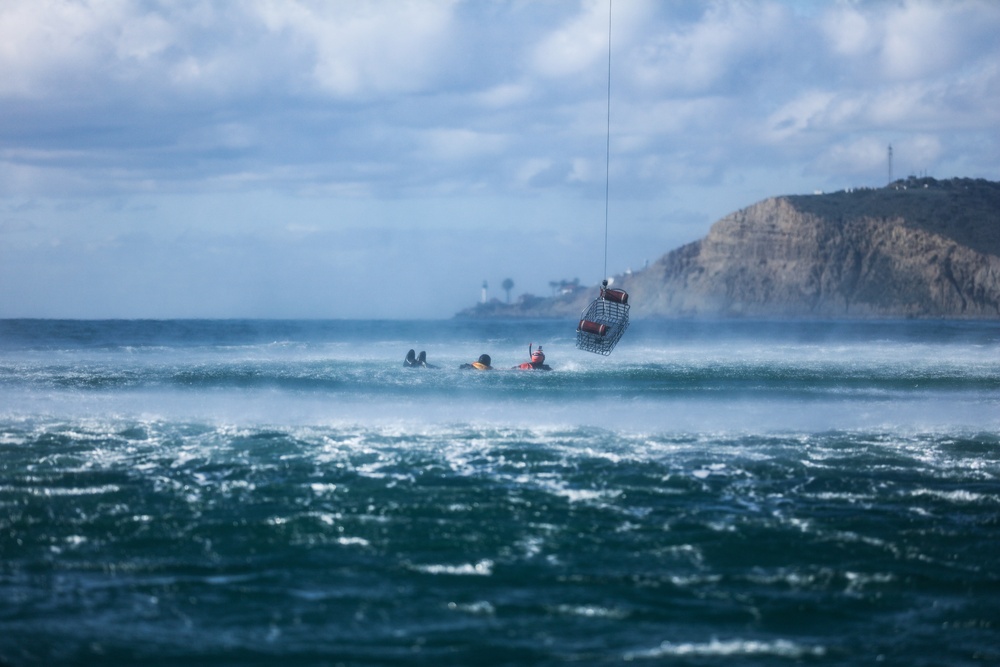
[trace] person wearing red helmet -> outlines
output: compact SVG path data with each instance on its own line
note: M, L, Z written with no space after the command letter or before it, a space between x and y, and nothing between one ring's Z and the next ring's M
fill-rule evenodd
M532 351L532 344L529 344L529 353L531 360L530 362L525 362L513 368L523 370L552 370L550 366L544 363L545 361L545 357L541 345L536 349Z

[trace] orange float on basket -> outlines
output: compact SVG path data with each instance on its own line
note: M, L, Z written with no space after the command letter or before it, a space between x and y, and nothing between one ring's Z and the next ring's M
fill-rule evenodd
M606 325L588 320L580 320L578 327L578 331L581 331L603 337L607 332L607 327Z

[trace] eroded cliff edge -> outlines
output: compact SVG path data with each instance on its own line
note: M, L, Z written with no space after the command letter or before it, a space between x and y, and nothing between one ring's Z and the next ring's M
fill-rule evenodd
M1000 318L1000 183L969 179L910 179L880 189L861 189L821 195L772 197L729 215L714 224L705 238L669 252L643 271L615 277L615 286L628 290L634 317L681 316L723 316L849 318ZM523 297L519 304L490 308L488 304L463 311L459 316L553 317L576 316L597 293L596 288L571 295L544 299Z

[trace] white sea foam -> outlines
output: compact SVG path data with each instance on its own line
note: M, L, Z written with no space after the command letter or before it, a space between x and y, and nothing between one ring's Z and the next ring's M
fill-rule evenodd
M98 495L118 492L122 487L112 484L98 486L90 487L64 488L52 487L36 488L30 487L24 490L32 495L43 496L79 496Z
M675 560L695 566L700 568L704 566L704 553L700 547L690 544L682 544L680 545L673 545L659 549L658 553ZM690 577L677 577L675 583L682 581L687 581ZM676 578L672 577L672 581Z
M871 494L864 494L845 492L822 492L818 493L806 493L802 494L802 498L812 498L817 500L830 501L844 501L853 504L870 504L876 497Z
M527 536L515 544L521 552L524 558L529 559L534 557L540 554L545 544L545 540L538 536Z
M890 573L862 573L849 571L845 573L848 583L846 593L852 595L856 595L860 594L873 585L882 585L891 583L897 581L897 577Z
M672 575L668 578L671 584L679 588L695 588L703 586L707 584L712 585L716 584L722 580L721 575L710 575Z
M623 657L626 661L646 659L657 659L667 657L709 657L776 656L797 659L808 657L820 657L826 654L825 646L808 646L782 639L770 641L745 640L741 639L719 640L714 638L707 642L699 643L682 642L676 643L665 641L653 649L625 653Z
M447 609L454 611L459 611L475 615L484 615L491 616L495 614L495 608L493 604L487 601L477 601L470 603L464 603L448 602Z
M492 560L484 559L474 563L469 563L457 565L436 564L424 565L411 565L410 568L415 571L435 575L472 576L492 576L494 564Z
M605 499L619 497L623 493L619 490L603 490L581 489L559 488L553 491L555 495L566 498L572 503L579 502L592 502Z
M628 612L622 609L614 608L610 608L598 605L564 605L555 606L555 611L561 614L591 618L625 619L629 616Z
M326 525L334 525L343 520L343 515L340 513L318 512L310 512L306 515L317 519L322 523Z
M984 494L963 490L943 491L928 489L917 489L911 492L912 497L930 497L948 501L954 503L966 504L969 503L986 503L995 504L1000 503L1000 496L992 494Z
M836 575L832 570L826 569L819 572L790 570L781 568L774 572L754 572L746 576L747 580L757 584L771 585L782 584L796 589L807 588L821 581L827 581Z

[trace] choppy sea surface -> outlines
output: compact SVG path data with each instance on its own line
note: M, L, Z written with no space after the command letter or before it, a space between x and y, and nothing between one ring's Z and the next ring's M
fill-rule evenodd
M605 358L575 349L574 322L218 321L98 321L0 320L0 665L651 665L1000 665L1000 324L978 322L757 322L635 321L613 354ZM552 372L508 370L527 358L528 343L543 344ZM404 369L401 361L408 349L425 350L435 369ZM492 355L496 372L458 370L484 352Z

